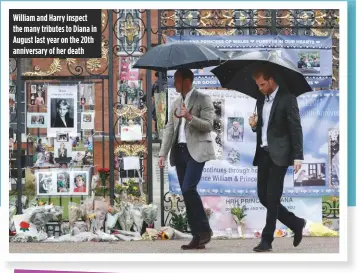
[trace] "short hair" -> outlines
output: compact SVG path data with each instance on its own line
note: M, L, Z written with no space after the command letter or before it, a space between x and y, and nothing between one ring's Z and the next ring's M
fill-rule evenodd
M272 66L268 64L264 64L257 67L256 68L253 72L252 74L253 78L258 78L262 76L265 79L263 80L268 80L271 78L273 78L275 81L275 74L274 70L275 70L274 66Z
M175 74L177 73L181 73L180 74L183 80L188 79L189 79L192 83L194 79L194 75L193 73L190 69L186 68L181 68L177 70Z
M85 179L83 175L79 174L80 175L75 176L75 180L76 178L80 178L84 181L82 182L85 182Z
M68 111L70 109L70 105L68 101L64 99L59 100L56 104L56 108L58 109L62 106L63 106L67 107Z

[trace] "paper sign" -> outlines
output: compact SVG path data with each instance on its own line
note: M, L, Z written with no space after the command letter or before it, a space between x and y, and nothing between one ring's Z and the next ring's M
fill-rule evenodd
M139 170L140 168L140 160L138 156L128 156L123 158L124 166L124 170Z
M139 125L124 126L126 125L122 126L121 127L121 140L124 141L138 141L142 140L142 133L141 126Z
M29 219L23 214L19 214L21 215L14 215L13 218L14 224L16 231L17 234L21 233L25 233L31 236L37 236L38 234L36 227L34 224L30 223Z

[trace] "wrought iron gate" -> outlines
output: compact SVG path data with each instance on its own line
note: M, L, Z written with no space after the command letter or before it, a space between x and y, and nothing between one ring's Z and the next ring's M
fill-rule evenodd
M203 35L207 36L216 35L264 35L269 34L321 36L331 36L333 39L333 74L332 89L338 89L339 49L339 15L338 10L161 10L158 14L158 24L159 28L153 33L158 34L159 39L159 43L163 42L162 36ZM170 211L174 210L179 212L184 206L182 197L173 195L168 192L164 195L161 207L161 221L162 225L169 224L171 217ZM323 201L323 216L329 218L338 219L338 199L334 201ZM161 193L164 194L164 175L162 172L161 187Z

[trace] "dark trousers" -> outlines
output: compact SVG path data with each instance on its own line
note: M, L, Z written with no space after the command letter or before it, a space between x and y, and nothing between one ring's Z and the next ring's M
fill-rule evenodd
M302 228L303 221L293 213L288 211L280 202L283 191L284 183L284 178L288 167L278 166L272 161L266 148L261 150L261 155L259 156L258 167L258 172L257 189L260 202L263 206L267 208L266 224L262 233L262 239L271 244L274 239L274 234L276 227L276 223L277 219L293 231L297 231Z
M211 230L209 224L202 201L197 191L197 186L200 181L202 173L205 163L200 163L195 161L191 156L186 145L187 144L179 144L175 146L176 152L176 169L179 182L182 192L186 209L188 219L188 223L191 230L192 235L196 236L204 232L210 232Z

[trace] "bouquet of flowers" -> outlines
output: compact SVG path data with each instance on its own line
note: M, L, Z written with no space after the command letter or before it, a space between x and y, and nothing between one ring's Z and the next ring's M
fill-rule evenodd
M148 204L150 205L143 205L141 209L141 214L143 219L147 225L153 224L157 219L158 212L158 208L157 205L153 204Z
M242 226L243 228L244 222L244 218L246 217L245 210L246 212L246 207L244 206L242 207L236 207L231 209L231 213L233 216L233 218L238 227L239 236L242 237L243 237Z
M132 197L140 197L141 194L139 188L136 184L134 179L129 179L129 181L124 183L120 184L117 183L115 186L115 193L120 199L120 201L128 201L127 199L131 199L129 201L131 201Z
M96 227L95 225L96 230L101 230L104 226L104 224L107 212L108 212L108 206L106 201L98 200L97 199L94 203L94 207L95 221Z
M181 210L178 214L177 211L173 209L168 212L171 214L171 219L169 225L176 230L180 231L181 232L186 233L188 230L189 225L188 224L188 218L185 209Z
M110 169L108 168L100 168L96 171L98 171L99 178L101 182L101 190L103 194L104 198L107 194L107 181L110 175Z
M72 202L70 202L68 203L69 213L69 219L70 229L72 229L73 228L75 223L81 216L81 212L80 205L77 204Z
M131 203L127 202L122 202L119 214L118 221L122 230L126 231L130 231L133 226L134 222L134 218L132 213L132 209L133 205Z
M91 221L91 217L88 216L94 213L94 209L93 198L91 197L87 197L86 199L81 201L80 205L81 217L83 221L85 221L87 227L87 231L90 231Z

